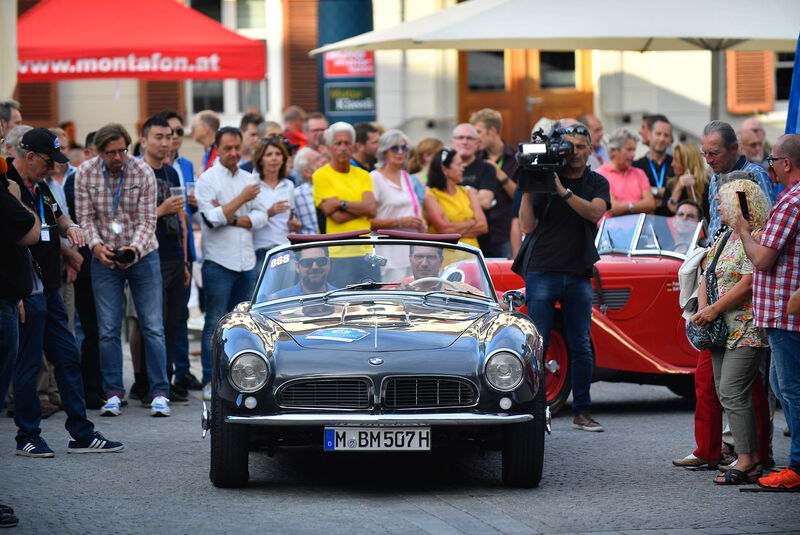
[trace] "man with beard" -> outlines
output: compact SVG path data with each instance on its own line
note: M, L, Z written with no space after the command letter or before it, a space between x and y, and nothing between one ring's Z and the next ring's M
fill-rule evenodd
M308 248L297 251L296 255L295 268L300 280L296 285L280 290L274 294L271 298L279 298L326 292L336 288L327 282L327 278L330 271L330 261L327 248Z

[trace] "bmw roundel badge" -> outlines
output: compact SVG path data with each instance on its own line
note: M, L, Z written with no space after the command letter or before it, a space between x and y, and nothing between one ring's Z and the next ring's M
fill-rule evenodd
M380 365L384 363L383 359L379 357L373 357L368 360L370 364L375 366Z

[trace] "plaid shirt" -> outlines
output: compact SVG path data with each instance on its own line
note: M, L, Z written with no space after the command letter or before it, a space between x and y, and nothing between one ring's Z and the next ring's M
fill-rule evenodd
M771 211L764 230L760 237L760 245L779 250L779 255L769 271L754 270L753 283L753 309L756 325L765 328L773 328L796 332L800 331L800 315L790 315L786 312L788 300L800 281L800 181L798 181L781 196Z
M295 188L294 198L295 202L295 215L302 224L302 228L297 232L300 234L319 234L316 208L313 197L312 190L312 183L304 182Z
M141 258L158 248L158 243L155 233L156 223L157 191L156 180L151 167L142 160L127 155L123 173L123 182L116 215L122 226L122 233L116 236L110 229L113 202L119 182L118 178L109 178L107 188L104 176L104 166L102 158L98 156L83 163L78 169L75 180L75 205L78 222L87 232L90 249L99 244L108 244L114 249L127 246L135 248Z

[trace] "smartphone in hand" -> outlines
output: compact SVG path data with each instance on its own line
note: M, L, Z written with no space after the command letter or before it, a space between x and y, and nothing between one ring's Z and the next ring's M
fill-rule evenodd
M750 219L749 209L748 206L746 192L742 191L737 191L738 203L741 211L744 218L749 221Z

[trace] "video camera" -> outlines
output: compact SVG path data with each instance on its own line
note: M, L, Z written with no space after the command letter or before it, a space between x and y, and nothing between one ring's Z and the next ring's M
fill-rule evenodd
M565 128L555 128L546 136L541 128L531 133L531 143L519 143L519 151L515 155L518 166L514 178L518 185L520 190L524 192L555 192L554 173L564 169L568 158L574 154L574 144L564 139L564 134L572 134L571 127Z

